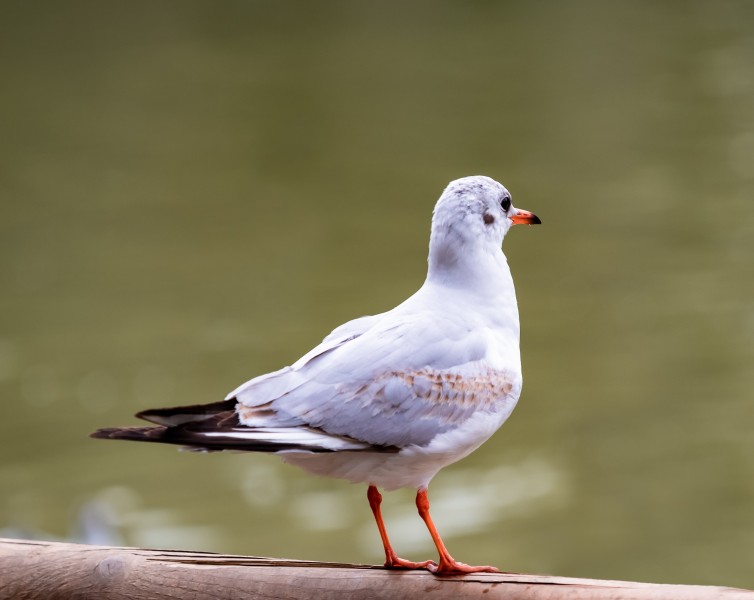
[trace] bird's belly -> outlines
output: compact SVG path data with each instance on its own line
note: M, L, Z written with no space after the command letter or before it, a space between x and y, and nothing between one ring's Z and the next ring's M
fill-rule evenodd
M287 452L279 454L284 461L318 475L344 479L357 483L370 483L387 490L392 490L405 487L414 488L426 487L435 474L442 468L467 456L485 442L507 419L515 407L518 397L517 393L507 396L497 404L494 411L479 411L457 427L438 435L425 446L410 445L395 453L366 451L322 453Z

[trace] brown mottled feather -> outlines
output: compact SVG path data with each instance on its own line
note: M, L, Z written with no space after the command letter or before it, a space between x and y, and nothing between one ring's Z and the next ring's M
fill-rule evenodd
M437 369L425 368L408 371L386 371L369 379L336 385L311 384L310 389L303 385L296 390L264 405L240 407L241 422L250 423L256 409L270 407L279 413L298 419L303 423L335 435L343 435L375 445L404 446L426 446L437 436L460 426L477 413L494 413L508 403L511 395L517 393L520 378L513 372L482 367L464 372L456 369Z

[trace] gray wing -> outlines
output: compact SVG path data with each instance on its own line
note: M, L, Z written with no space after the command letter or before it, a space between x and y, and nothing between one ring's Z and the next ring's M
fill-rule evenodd
M294 363L279 370L256 377L246 382L228 394L225 399L237 399L250 405L263 405L280 397L291 391L306 381L306 374L319 359L348 342L360 336L382 317L379 315L361 317L348 322L336 328L317 346Z
M234 395L239 402L238 412L242 423L254 427L277 426L309 426L334 435L343 435L378 446L426 445L437 435L460 425L476 411L493 411L496 402L520 389L520 377L516 373L490 369L485 362L488 340L481 329L470 330L463 318L445 318L441 329L430 315L406 314L398 317L364 321L360 333L345 329L342 336L329 336L323 344L292 366L273 374L273 380L265 378L250 381Z

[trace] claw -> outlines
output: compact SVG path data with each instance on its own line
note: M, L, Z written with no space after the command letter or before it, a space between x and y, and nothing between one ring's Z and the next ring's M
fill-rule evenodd
M403 559L397 556L392 556L384 562L384 567L388 569L398 569L411 570L426 569L431 572L435 572L438 566L434 561L430 560L419 562L415 562Z
M449 556L449 560L443 557L440 561L440 564L433 568L429 566L426 568L433 574L440 576L459 575L482 572L496 573L500 573L499 569L491 566L471 566L457 561Z

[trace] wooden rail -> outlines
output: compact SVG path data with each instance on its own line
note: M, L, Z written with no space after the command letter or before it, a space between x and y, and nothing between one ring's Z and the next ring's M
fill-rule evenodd
M460 577L438 578L426 572L389 571L376 566L311 562L193 552L122 548L0 538L0 600L17 600L165 600L306 599L343 598L394 599L419 597L429 593L432 599L478 598L515 600L610 599L754 600L754 591L721 587L653 584L518 574L478 574Z

